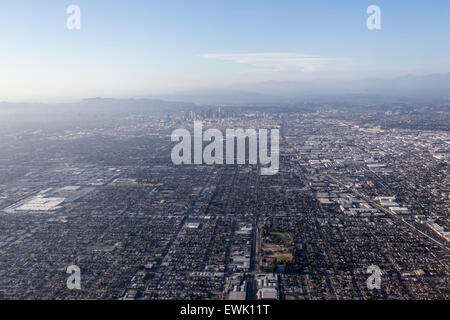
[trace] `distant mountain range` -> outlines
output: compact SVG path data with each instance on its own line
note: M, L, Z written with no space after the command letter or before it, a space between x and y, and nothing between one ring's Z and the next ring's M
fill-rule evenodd
M0 102L0 110L3 114L12 113L60 113L68 111L86 113L138 113L143 111L160 110L181 110L198 106L223 105L239 106L254 105L266 105L300 103L330 103L334 102L358 104L397 103L408 103L419 102L423 103L450 102L450 73L445 74L434 74L423 76L410 75L389 80L375 79L366 79L359 81L339 81L325 80L303 81L267 81L258 83L241 85L222 89L198 90L155 95L149 95L123 99L101 98L92 98L83 100L77 103L55 104L17 103Z
M278 103L285 100L283 97L266 93L238 90L231 88L229 89L220 89L198 90L170 93L171 94L150 95L144 96L145 98L160 99L167 101L185 101L201 105L244 105L258 103Z
M393 79L366 79L358 81L336 81L327 79L307 81L267 81L258 83L235 86L225 89L201 90L190 91L161 95L149 95L145 98L156 98L170 101L174 100L185 101L200 104L222 104L226 105L251 104L263 104L281 102L303 101L307 100L318 101L333 99L364 97L368 101L375 99L374 103L378 101L402 101L407 102L412 100L427 101L450 100L450 73L446 74L434 74L423 76L410 75Z

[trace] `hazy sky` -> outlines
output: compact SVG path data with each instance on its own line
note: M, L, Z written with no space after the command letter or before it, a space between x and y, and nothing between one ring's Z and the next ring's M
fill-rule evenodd
M224 87L234 84L272 80L318 79L324 78L349 79L450 72L450 0L419 1L339 0L292 1L210 0L201 1L191 0L102 1L90 0L0 0L0 101L39 101L74 100L93 96L120 97L197 88ZM381 8L381 30L367 30L367 6L375 4ZM67 30L67 7L72 4L78 5L81 10L81 30Z

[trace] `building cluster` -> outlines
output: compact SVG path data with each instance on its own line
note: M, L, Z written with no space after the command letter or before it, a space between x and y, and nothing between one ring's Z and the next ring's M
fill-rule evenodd
M450 133L442 129L406 128L399 125L405 114L377 114L387 119L385 125L369 111L353 116L342 114L328 106L312 113L289 109L281 112L268 108L220 108L177 113L127 116L111 125L98 124L89 128L72 128L35 135L11 135L0 152L0 298L91 299L279 299L286 300L323 299L448 299L450 275L448 265L450 185L448 179L448 148ZM276 175L262 176L259 165L174 165L171 161L171 132L178 128L192 129L193 119L202 120L204 128L250 128L278 128L280 132L280 169ZM75 264L81 269L81 290L68 290L66 268ZM368 267L377 265L382 272L380 290L367 287Z

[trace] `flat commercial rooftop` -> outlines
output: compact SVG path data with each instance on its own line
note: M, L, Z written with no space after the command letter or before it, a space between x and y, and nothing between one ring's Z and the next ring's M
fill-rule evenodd
M33 198L32 198L25 203L15 209L15 211L53 211L60 208L59 205L65 201L65 198L49 197L44 197L41 195L39 195Z

